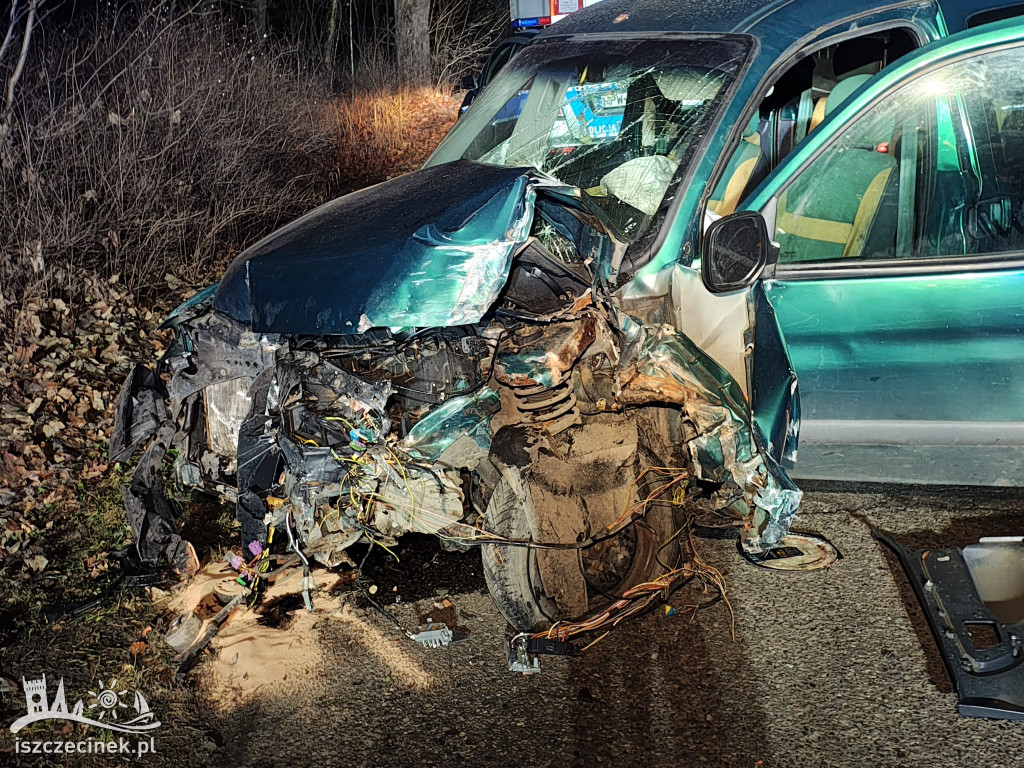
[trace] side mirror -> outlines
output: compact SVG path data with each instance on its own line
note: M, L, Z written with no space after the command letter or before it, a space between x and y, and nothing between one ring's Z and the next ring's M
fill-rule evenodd
M476 90L478 87L477 75L471 73L463 76L460 78L459 83L460 89L469 91Z
M772 247L764 218L758 212L739 212L715 221L709 226L705 234L701 264L702 278L707 288L714 293L723 293L745 288L757 279L768 262Z

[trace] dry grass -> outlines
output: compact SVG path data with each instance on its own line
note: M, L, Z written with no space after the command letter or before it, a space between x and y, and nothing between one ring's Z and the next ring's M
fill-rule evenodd
M245 246L332 196L416 168L456 118L457 101L436 91L404 93L377 89L336 97L288 55L264 47L252 48L215 23L172 23L149 17L130 25L113 18L74 38L44 37L29 59L12 114L10 138L0 149L0 216L6 225L0 233L0 310L33 297L58 297L73 303L84 271L119 280L136 296L151 296L182 283L195 286L209 281ZM378 79L388 81L383 65Z
M458 101L449 95L430 90L408 92L358 92L347 98L333 102L326 110L327 119L338 133L338 174L356 187L375 183L415 169L457 119Z

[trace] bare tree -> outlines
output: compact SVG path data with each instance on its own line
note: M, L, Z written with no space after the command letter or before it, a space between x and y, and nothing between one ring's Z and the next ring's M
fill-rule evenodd
M7 84L3 111L0 120L0 143L5 144L10 134L12 114L15 105L14 98L15 92L23 71L28 55L32 34L36 21L36 16L40 0L29 0L24 26L21 49L19 55ZM8 29L3 42L0 46L0 60L5 52L16 30L20 18L18 12L19 3L15 0L12 4Z
M266 37L268 33L268 0L252 0L252 16L260 38Z
M340 7L340 0L329 0L329 9L327 29L324 44L323 67L329 78L333 78L338 44Z
M499 4L474 10L471 0L434 0L431 16L431 38L434 81L439 88L450 87L462 74L478 71L485 57L496 42L501 39L509 23L508 5Z
M430 23L430 0L395 0L395 18L398 73L400 84L407 87L429 86L431 82Z

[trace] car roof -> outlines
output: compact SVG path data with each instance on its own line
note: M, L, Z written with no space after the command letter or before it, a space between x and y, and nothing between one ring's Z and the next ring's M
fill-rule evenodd
M571 15L546 30L543 37L600 33L652 33L675 32L748 33L766 40L776 36L790 25L804 26L810 17L820 27L875 9L881 10L894 4L873 0L721 0L604 0ZM963 29L965 6L973 13L1007 6L1013 0L938 0L938 5L951 15L952 31Z
M659 32L708 32L717 33L747 31L744 27L759 16L772 13L774 7L792 4L778 1L765 3L760 0L613 0L604 0L571 15L549 28L545 36L569 34ZM820 5L827 6L834 3L838 6L856 5L856 0L841 3L834 0L820 0Z

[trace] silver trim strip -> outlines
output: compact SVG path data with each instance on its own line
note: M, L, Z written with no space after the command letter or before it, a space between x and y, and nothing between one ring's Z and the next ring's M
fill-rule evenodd
M1007 446L1024 446L1024 422L926 421L853 420L802 420L800 426L799 442L801 447L808 444L860 445Z

